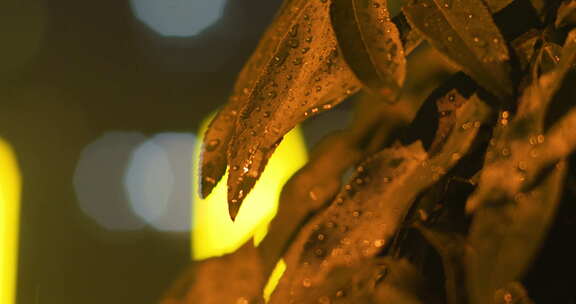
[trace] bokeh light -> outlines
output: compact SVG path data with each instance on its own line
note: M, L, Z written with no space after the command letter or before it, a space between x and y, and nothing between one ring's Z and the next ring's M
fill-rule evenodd
M300 128L298 126L286 135L274 153L261 177L253 189L247 196L234 222L229 217L227 202L227 173L206 199L201 199L198 193L199 181L198 168L194 173L194 189L193 193L194 199L193 211L194 223L192 231L192 249L193 259L201 259L233 252L248 240L253 237L256 244L260 242L267 232L267 227L277 210L278 199L283 186L293 173L303 166L307 160L307 152L305 144ZM195 150L195 160L199 160L200 154L200 144ZM204 134L207 124L206 122L198 134Z
M137 230L144 227L145 223L135 215L128 202L128 197L124 185L124 177L133 151L148 139L142 134L134 132L112 132L105 134L84 148L81 154L74 176L74 184L76 193L80 206L84 213L93 219L104 228L112 230Z
M11 304L15 303L15 291L16 279L18 238L21 180L20 174L15 155L9 144L0 139L0 303Z
M155 136L138 147L133 153L125 178L125 184L133 211L157 230L170 231L189 231L190 227L192 173L193 167L192 157L196 140L194 134L182 133L163 133Z
M161 35L165 36L184 37L194 36L217 21L222 15L226 0L130 0L131 7L136 17L142 22Z

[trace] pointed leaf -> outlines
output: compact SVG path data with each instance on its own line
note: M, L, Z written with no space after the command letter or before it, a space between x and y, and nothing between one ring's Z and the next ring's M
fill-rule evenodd
M358 82L339 54L335 37L329 22L328 1L289 0L279 16L288 22L275 24L276 29L269 34L277 37L263 37L275 40L274 54L268 58L265 66L257 76L256 83L240 113L236 123L235 133L228 150L229 177L228 181L229 193L229 209L232 219L237 214L241 203L263 171L269 158L284 135L298 123L309 117L331 108L356 91L359 87Z
M395 100L404 81L406 72L406 62L404 50L398 29L395 24L391 21L385 0L343 0L331 2L330 14L331 20L342 55L360 81L375 94L380 94L390 101Z
M203 149L201 161L201 170L200 195L204 198L208 196L224 174L226 169L228 160L227 155L228 146L234 133L235 125L238 115L240 111L246 103L258 79L258 77L270 59L275 55L276 47L279 42L279 35L275 32L287 24L293 16L287 12L279 15L270 26L264 35L265 38L261 40L256 49L246 63L239 74L232 93L227 103L216 115L212 120L205 134L203 144Z
M404 13L411 24L422 33L431 45L485 88L497 96L504 98L513 95L510 75L509 54L505 41L493 20L490 12L482 0L461 1L429 0L417 0L403 7Z

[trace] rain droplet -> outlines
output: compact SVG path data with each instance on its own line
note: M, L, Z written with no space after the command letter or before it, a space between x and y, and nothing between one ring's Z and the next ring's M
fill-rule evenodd
M317 196L314 191L310 191L309 193L309 197L313 200L316 201L318 199Z
M305 278L302 282L303 287L307 288L311 287L312 283L310 279L309 278Z
M451 156L453 161L456 161L460 159L461 157L461 155L459 153L455 152L454 154L453 152Z

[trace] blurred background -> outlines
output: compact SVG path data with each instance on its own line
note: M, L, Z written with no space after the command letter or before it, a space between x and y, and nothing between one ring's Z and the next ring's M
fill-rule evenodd
M189 157L198 146L197 136L200 123L226 101L237 74L280 4L282 0L105 0L93 1L1 0L0 8L0 137L11 152L4 161L16 165L12 179L21 178L20 199L3 200L4 206L13 207L20 201L20 215L15 211L0 211L4 227L11 223L19 229L19 238L4 235L3 252L8 252L10 240L14 240L17 256L15 302L24 304L111 303L155 303L190 261L191 193L193 160ZM308 147L317 141L331 126L336 127L350 117L347 105L306 124L304 134ZM4 289L0 302L8 303L10 295ZM11 282L4 277L0 287L7 289ZM5 262L3 272L10 271L10 262ZM318 133L318 124L328 126ZM1 189L11 178L3 178Z

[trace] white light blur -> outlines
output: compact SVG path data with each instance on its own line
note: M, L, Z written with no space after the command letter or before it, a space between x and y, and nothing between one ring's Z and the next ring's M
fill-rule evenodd
M185 133L163 133L155 136L139 146L133 153L125 178L125 185L129 196L132 209L137 214L155 229L165 231L189 231L192 199L191 187L192 187L193 154L196 138L193 134Z
M222 15L226 0L130 0L130 4L134 14L137 18L156 32L164 36L185 37L194 36L217 21Z
M144 227L145 223L131 210L123 184L125 173L133 150L148 139L143 134L132 132L113 132L105 134L84 148L79 159L74 176L74 186L80 207L84 213L93 219L102 227L112 230L137 230Z

